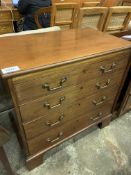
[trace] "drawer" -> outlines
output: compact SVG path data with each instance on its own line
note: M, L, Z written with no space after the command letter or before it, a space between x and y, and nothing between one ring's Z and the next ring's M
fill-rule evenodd
M23 123L29 122L41 116L47 116L51 114L49 113L54 113L58 111L58 110L62 110L62 111L66 108L70 106L77 101L78 101L84 98L89 98L90 96L94 96L96 93L98 96L105 95L109 95L110 93L110 98L114 97L116 93L120 83L121 79L121 72L118 72L120 73L115 75L117 76L111 77L106 75L103 79L99 78L100 79L94 79L86 83L81 83L81 85L79 85L67 88L64 90L51 95L46 96L39 99L20 106L20 109L22 120ZM46 106L46 104L48 104L51 106ZM60 101L63 97L64 99ZM55 106L57 107L52 107Z
M125 68L127 64L129 56L129 51L125 51L99 57L95 59L91 59L87 61L83 61L79 63L75 63L67 65L49 69L38 73L34 73L23 76L19 76L18 78L14 78L13 81L14 86L17 96L17 100L19 104L23 104L29 101L31 101L41 97L42 96L44 96L55 93L64 89L67 87L71 86L75 86L82 83L82 82L89 81L92 79L100 77L103 79L105 75L109 75L114 76L114 74L118 73L118 71L124 71Z
M13 31L13 29L12 22L3 22L1 23L0 21L0 34L8 33L12 33Z
M93 109L99 114L97 115L89 115L89 116L87 115L89 121L91 121L88 123L95 122L106 116L111 113L112 105L112 100L107 101L106 104L101 105L101 107L97 106L96 107L91 104L90 105L91 100L90 98L88 102L87 99L82 99L82 100L66 109L65 111L61 112L59 112L59 111L54 114L51 114L47 117L41 117L31 122L23 124L24 129L27 140L33 139L34 137L38 136L43 133L48 132L54 128L60 127L68 122L69 122L72 120L76 120L76 119L89 113L90 114L94 110L90 110ZM92 107L89 107L92 109L89 109L88 105L90 106L92 105Z
M27 141L28 148L29 150L29 154L32 155L39 152L43 150L49 149L52 145L59 144L57 143L76 133L83 130L88 127L92 124L92 117L97 116L99 112L98 111L94 111L94 112L87 114L83 116L81 116L81 118L67 122L66 124L51 130L49 132L45 132L45 133L38 136L33 139ZM97 120L96 123L101 121L102 120ZM75 118L75 113L74 116ZM94 121L93 122L94 124Z
M12 21L12 15L10 10L6 11L7 10L1 10L0 13L0 22L3 21Z

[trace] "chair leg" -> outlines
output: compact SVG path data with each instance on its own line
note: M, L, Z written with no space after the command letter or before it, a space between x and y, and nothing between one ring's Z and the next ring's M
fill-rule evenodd
M0 159L2 162L6 170L8 175L16 175L13 171L10 165L7 157L3 147L0 147Z

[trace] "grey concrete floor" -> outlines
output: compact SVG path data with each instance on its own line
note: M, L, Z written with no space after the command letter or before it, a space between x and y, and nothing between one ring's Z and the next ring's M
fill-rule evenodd
M14 170L21 175L131 175L131 112L126 114L120 118L113 121L111 123L109 126L101 130L97 128L85 131L82 133L67 141L45 154L43 164L37 168L29 172L26 168L24 162L24 157L22 152L20 148L15 134L11 128L9 120L7 116L1 116L0 120L1 120L6 127L12 132L12 137L8 144L5 145L5 149L7 153L10 162ZM0 175L7 175L1 163L0 166Z

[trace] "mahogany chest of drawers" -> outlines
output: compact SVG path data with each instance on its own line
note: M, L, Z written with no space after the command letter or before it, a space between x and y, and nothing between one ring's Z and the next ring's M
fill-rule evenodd
M27 168L31 169L42 163L43 153L78 133L92 126L97 125L106 126L110 121L120 92L120 88L123 84L131 57L131 44L128 42L91 29L85 29L81 30L70 30L36 35L2 38L0 41L1 48L0 49L0 68L2 69L6 67L19 66L20 70L16 72L11 72L7 74L1 74L1 77L7 81L14 103L15 109L18 117L16 118L20 136L21 136L26 157ZM8 49L8 53L4 46Z

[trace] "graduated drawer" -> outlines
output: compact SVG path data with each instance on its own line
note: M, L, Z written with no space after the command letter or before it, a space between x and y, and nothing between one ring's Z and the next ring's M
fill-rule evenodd
M74 134L87 128L92 124L94 123L94 121L92 121L92 118L96 118L96 117L99 113L99 111L93 111L93 112L85 114L86 115L81 116L78 118L70 121L65 124L60 126L60 127L55 128L36 137L30 140L27 140L28 150L29 148L29 154L32 155L39 152L43 150L46 151L46 149L48 149L52 146L59 143L60 142L65 139ZM97 120L96 119L95 123L97 123L101 121L101 119ZM107 112L103 115L107 116L109 111L108 112L106 111ZM74 119L76 114L74 112Z
M75 86L84 82L100 77L103 79L105 75L109 75L114 76L114 74L121 70L124 70L127 64L127 63L129 56L129 50L127 51L126 49L126 51L98 57L86 61L82 61L78 63L74 63L67 65L65 65L58 67L45 70L38 73L34 73L23 76L19 76L18 78L13 78L13 82L17 97L17 100L19 104L23 104L28 102L39 98L42 96L44 96L52 94L62 90L70 86Z
M13 29L12 22L0 22L0 34L9 33L13 32Z
M24 129L27 140L33 139L41 134L43 134L47 132L49 132L54 128L60 127L68 122L72 121L70 120L75 120L78 118L87 114L87 115L89 122L89 123L98 121L99 120L107 115L111 113L113 99L110 100L109 98L106 102L107 103L102 104L99 106L94 106L92 103L93 100L91 99L82 99L81 101L77 102L63 111L59 111L54 114L50 113L50 115L43 117L38 118L35 120L34 121L23 124ZM93 111L96 111L97 113L96 115L88 115L89 112L89 114Z
M3 21L12 21L12 15L10 10L6 11L7 10L0 10L0 22Z
M26 123L36 119L37 118L42 116L46 116L50 115L51 112L53 116L53 113L57 113L58 110L60 110L64 111L66 107L72 106L73 103L79 103L80 100L84 98L89 98L91 95L91 97L95 95L99 96L110 95L110 98L114 97L118 89L120 82L122 78L123 71L121 71L113 77L109 76L106 75L103 79L99 78L100 79L95 79L88 81L87 82L87 83L84 82L80 85L69 87L64 90L51 95L46 96L39 99L20 106L20 110L21 114L22 122ZM103 87L102 89L98 87ZM108 83L109 81L109 85Z

